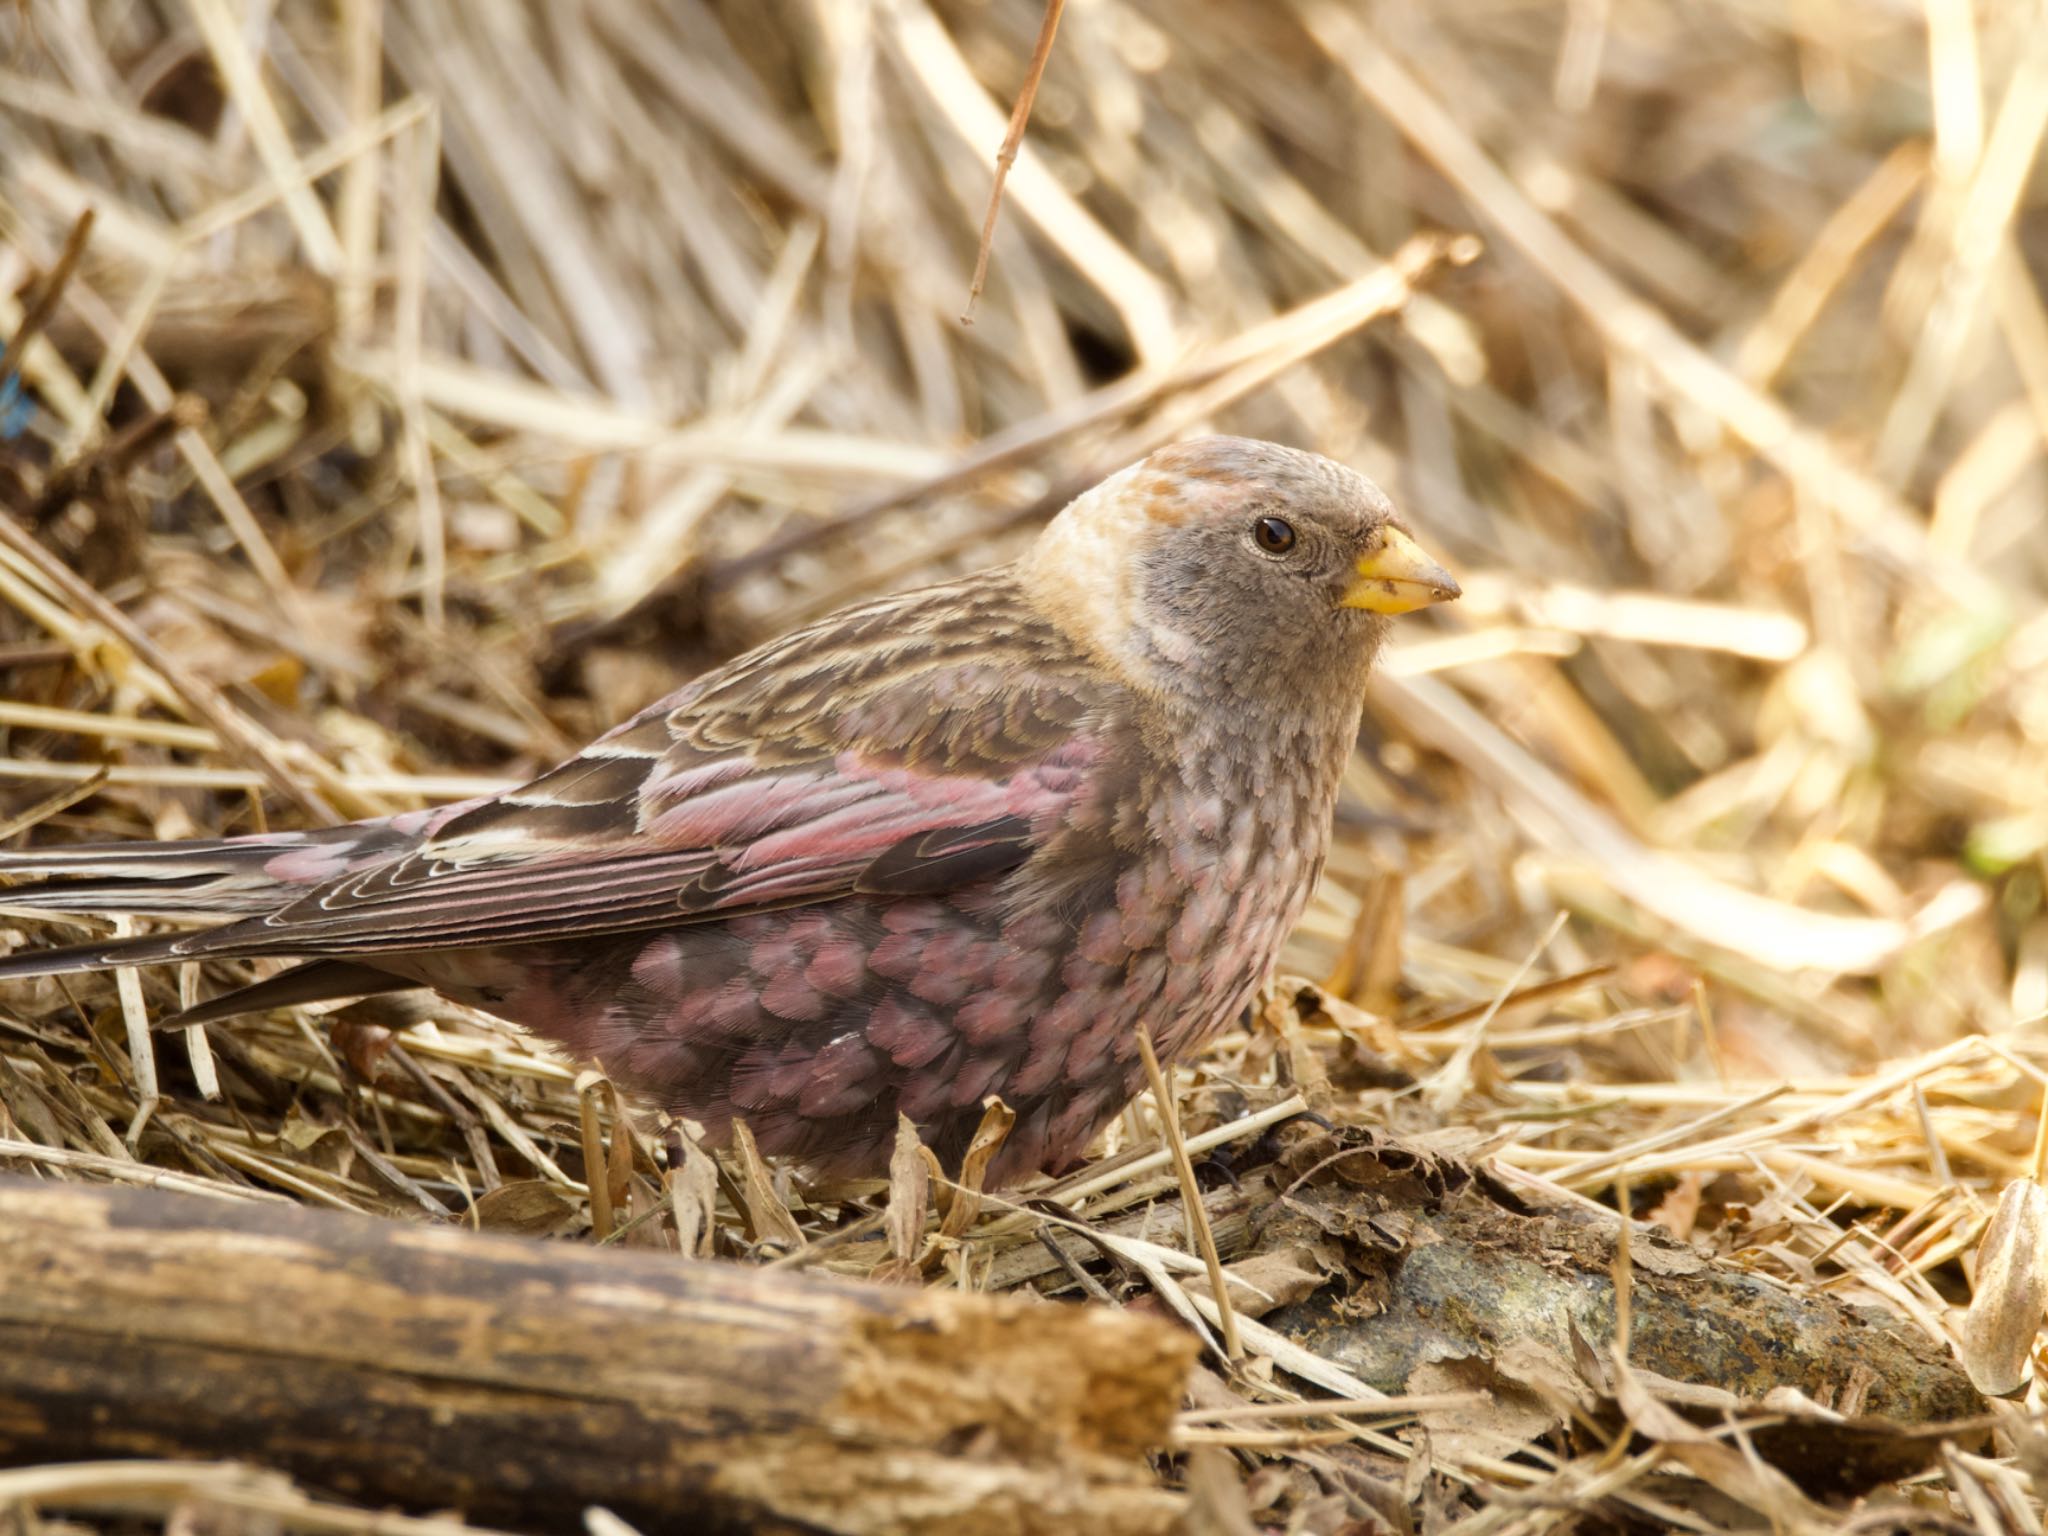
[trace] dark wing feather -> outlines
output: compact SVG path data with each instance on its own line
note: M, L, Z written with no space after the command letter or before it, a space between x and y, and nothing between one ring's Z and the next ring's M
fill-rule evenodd
M933 895L1000 876L1022 866L1034 849L1033 826L1027 817L1007 816L983 823L938 829L901 840L868 864L857 877L853 888L862 894L893 895Z

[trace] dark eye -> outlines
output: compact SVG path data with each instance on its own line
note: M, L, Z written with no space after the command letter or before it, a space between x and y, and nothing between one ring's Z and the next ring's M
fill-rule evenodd
M1270 554L1281 555L1292 549L1296 541L1296 532L1290 523L1277 517L1265 517L1258 520L1253 527L1254 539L1260 549Z

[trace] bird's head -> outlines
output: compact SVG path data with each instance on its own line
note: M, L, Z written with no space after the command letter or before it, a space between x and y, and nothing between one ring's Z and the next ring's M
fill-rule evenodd
M1319 455L1252 439L1210 435L1162 448L1083 494L1057 515L1022 562L1023 580L1038 602L1061 629L1140 687L1170 693L1355 692L1391 616L1458 597L1457 582L1416 544L1379 488L1354 471Z

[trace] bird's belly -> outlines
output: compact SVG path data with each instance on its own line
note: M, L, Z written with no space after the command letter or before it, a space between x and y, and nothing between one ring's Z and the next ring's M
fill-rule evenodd
M1001 1095L1019 1117L995 1171L1000 1179L1073 1160L1144 1082L1135 1031L1145 1025L1168 1060L1194 1047L1238 1014L1300 911L1301 864L1270 847L1239 870L1174 871L1163 854L1127 869L1089 905L1023 902L988 885L936 897L858 897L668 930L437 959L450 969L429 983L599 1060L616 1078L703 1125L716 1142L742 1117L764 1150L843 1172L876 1172L885 1162L899 1113L910 1118L944 1157L962 1151L989 1095Z

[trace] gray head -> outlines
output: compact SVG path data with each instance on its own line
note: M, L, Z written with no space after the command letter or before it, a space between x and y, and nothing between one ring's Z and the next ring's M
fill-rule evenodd
M1165 696L1230 696L1247 705L1340 694L1354 700L1390 616L1458 596L1457 583L1415 544L1384 494L1364 476L1319 455L1251 439L1212 435L1165 447L1078 497L1054 519L1021 565L1025 584L1055 623L1137 686Z

